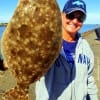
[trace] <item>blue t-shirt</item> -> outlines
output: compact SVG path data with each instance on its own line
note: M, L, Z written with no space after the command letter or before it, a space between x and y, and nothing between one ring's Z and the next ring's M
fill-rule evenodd
M48 72L47 74L46 72L45 79L45 84L48 91L49 97L49 99L47 100L57 100L57 99L63 92L72 81L73 79L74 81L75 75L75 70L73 66L74 66L73 63L74 65L73 55L75 54L75 50L77 42L71 42L71 43L64 40L63 39L63 44L62 44L66 57L67 61L67 63L65 59L63 59L63 57L59 55L59 56L56 60L54 64L53 64L51 68ZM69 69L67 68L64 67L69 67ZM71 66L68 65L70 64ZM72 72L73 70L73 74Z
M70 42L63 40L63 47L66 57L67 61L71 66L71 68L74 64L74 62L75 50L77 42L78 41L72 42Z

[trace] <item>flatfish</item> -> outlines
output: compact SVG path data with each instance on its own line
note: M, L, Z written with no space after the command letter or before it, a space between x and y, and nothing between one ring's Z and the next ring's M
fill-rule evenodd
M62 40L61 27L61 18L59 6L57 4L56 0L20 0L17 5L16 9L3 34L1 41L1 50L3 57L4 60L6 64L11 70L12 74L15 76L17 83L17 85L13 88L5 92L6 93L2 96L3 100L28 100L29 98L28 90L30 84L40 79L48 70L51 66L51 65L54 61L58 55L60 51L61 47Z

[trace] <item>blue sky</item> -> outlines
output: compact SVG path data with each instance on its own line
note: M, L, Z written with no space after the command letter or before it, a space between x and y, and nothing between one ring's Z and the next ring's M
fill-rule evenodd
M85 22L87 24L100 24L100 0L83 0L86 2L87 8L87 18ZM0 22L8 22L11 18L13 14L15 9L16 9L16 6L18 2L18 0L0 0ZM67 0L57 0L59 6L61 11L62 11L64 5L66 1Z

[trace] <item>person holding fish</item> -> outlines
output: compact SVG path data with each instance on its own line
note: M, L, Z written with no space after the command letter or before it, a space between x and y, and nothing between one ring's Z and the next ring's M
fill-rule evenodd
M36 100L98 100L97 93L97 88L92 73L93 73L94 63L94 56L92 51L88 43L85 39L81 37L78 31L79 31L83 24L87 16L86 5L84 1L80 0L68 0L65 4L65 5L61 14L62 22L62 38L63 36L62 44L62 48L60 53L55 61L52 65L48 72L38 81L36 83Z

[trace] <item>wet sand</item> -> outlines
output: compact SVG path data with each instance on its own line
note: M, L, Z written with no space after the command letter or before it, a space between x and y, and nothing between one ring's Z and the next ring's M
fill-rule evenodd
M98 87L99 92L98 90L99 100L100 100L100 49L99 51L100 47L100 40L96 40L96 38L95 31L91 31L84 33L84 36L90 44L90 45L93 50L95 57L95 63L94 74L93 72L95 80ZM2 94L7 90L15 86L16 85L16 81L10 70L9 69L5 71L0 71L0 100L2 100L1 97ZM35 90L34 92L35 83L31 85L30 84L29 95L30 95L29 100L35 100Z

